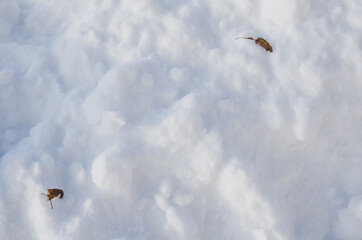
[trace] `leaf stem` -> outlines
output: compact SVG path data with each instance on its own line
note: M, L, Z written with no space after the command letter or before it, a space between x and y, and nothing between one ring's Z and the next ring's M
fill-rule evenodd
M243 39L254 40L256 40L251 37L239 37L234 40Z

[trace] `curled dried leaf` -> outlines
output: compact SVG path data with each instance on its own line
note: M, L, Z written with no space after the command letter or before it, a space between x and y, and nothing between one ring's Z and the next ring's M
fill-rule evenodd
M47 196L47 201L50 201L51 205L52 210L53 208L53 206L51 200L52 199L58 196L60 197L58 198L62 198L64 195L64 191L61 189L48 189L48 193L46 194L43 193L43 195Z
M255 41L255 43L263 47L266 51L273 52L273 49L269 43L264 39L259 37L257 39L253 39L252 37L245 38L247 37L238 37L240 38L236 38L236 40L242 38L251 40Z
M261 46L267 51L273 52L273 50L271 46L265 39L258 37L255 41L255 43Z
M61 199L64 195L64 194L63 190L59 189L48 189L48 193L47 195L48 199L46 200L51 200L53 198L57 197L59 194Z

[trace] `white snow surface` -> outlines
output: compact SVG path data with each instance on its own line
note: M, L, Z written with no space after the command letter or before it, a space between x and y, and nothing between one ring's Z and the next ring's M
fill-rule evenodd
M139 240L143 239L202 240L253 240L333 239L356 240L362 238L362 6L361 0L119 0L0 0L0 239L80 239ZM271 54L250 40L234 40L241 36L266 38L275 49ZM62 199L53 199L53 211L43 195L50 188L62 188L65 194Z

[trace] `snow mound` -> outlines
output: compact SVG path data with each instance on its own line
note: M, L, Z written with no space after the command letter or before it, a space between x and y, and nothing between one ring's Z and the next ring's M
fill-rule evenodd
M92 178L97 187L111 195L119 197L128 198L130 197L132 184L132 166L129 159L125 159L123 155L122 157L121 150L116 146L115 146L108 149L103 152L93 161L92 166Z

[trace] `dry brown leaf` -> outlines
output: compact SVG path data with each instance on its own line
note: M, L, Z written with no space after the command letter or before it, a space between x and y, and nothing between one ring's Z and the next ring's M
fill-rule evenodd
M52 199L58 196L59 195L61 196L58 198L62 198L64 195L64 191L60 189L48 189L48 193L46 194L43 193L43 195L47 196L47 201L50 201L52 210L53 208L53 206L51 200Z
M263 47L266 51L273 52L273 49L269 43L264 39L259 37L257 39L253 39L252 37L245 38L247 37L238 37L240 38L236 38L236 40L239 39L244 38L242 39L247 39L255 41L255 43Z

